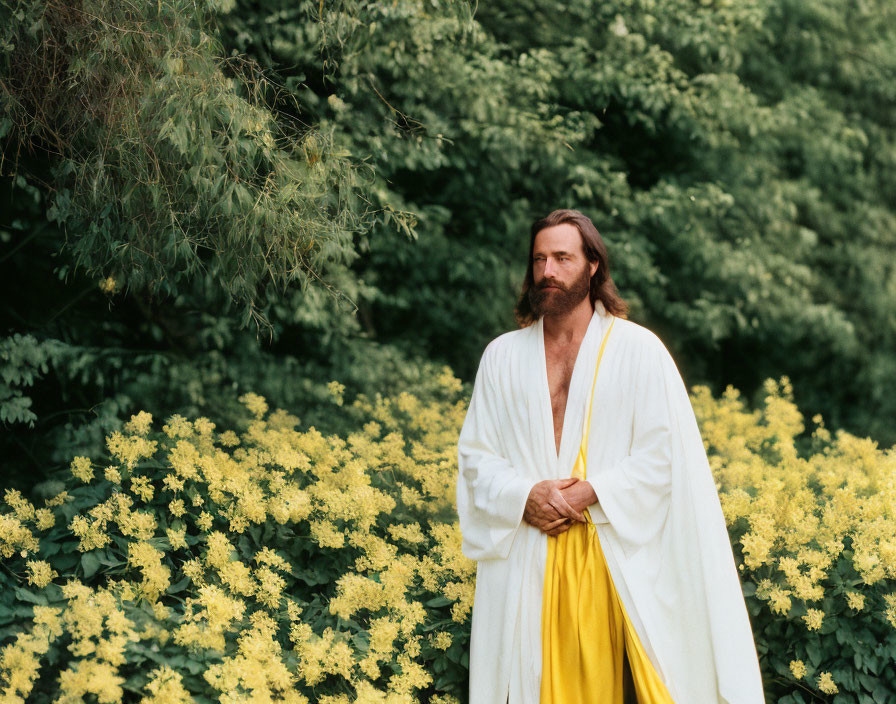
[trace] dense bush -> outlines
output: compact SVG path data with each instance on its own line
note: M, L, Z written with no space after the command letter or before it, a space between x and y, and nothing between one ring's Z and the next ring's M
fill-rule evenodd
M240 397L252 415L238 432L217 430L207 418L172 417L158 430L149 414L140 413L107 439L108 457L72 459L69 478L49 481L38 489L52 494L39 509L15 491L7 490L0 541L6 572L1 575L3 636L17 636L2 652L0 678L11 702L33 691L74 702L90 691L101 701L125 701L141 691L148 701L178 701L190 691L198 701L234 701L244 695L289 702L375 700L377 691L388 693L387 701L412 701L416 688L450 700L464 691L468 621L472 601L474 564L463 558L453 511L453 479L456 435L465 409L460 382L446 370L438 380L438 397L427 404L406 393L389 399L360 397L344 412L358 421L356 432L325 436L316 429L295 430L298 418L280 410L268 414L265 399L252 393ZM334 403L342 405L342 385L331 383Z
M0 618L4 645L0 659L0 683L9 703L40 694L41 701L74 702L91 693L101 702L206 702L265 701L342 703L361 702L465 702L469 627L476 566L462 555L454 505L457 436L467 404L463 387L446 367L423 393L343 399L344 386L330 382L330 406L343 415L346 432L324 434L251 393L239 397L247 413L237 429L217 429L209 419L172 416L160 427L143 411L108 436L106 456L73 458L67 475L40 484L41 507L14 490L5 491L6 510L0 517ZM716 400L705 386L695 388L692 398L716 476L748 602L770 702L885 702L894 696L893 664L896 659L896 527L893 453L841 431L833 438L821 422L808 439L787 379L767 382L763 408L748 411L732 387Z
M791 381L783 376L780 382L766 381L764 408L749 412L732 386L716 401L704 386L695 389L693 398L739 563L767 685L769 701L784 704L812 701L879 703L896 699L896 492L896 449L880 450L875 442L839 430L832 436L819 415L812 418L818 427L805 439L803 417L793 403Z

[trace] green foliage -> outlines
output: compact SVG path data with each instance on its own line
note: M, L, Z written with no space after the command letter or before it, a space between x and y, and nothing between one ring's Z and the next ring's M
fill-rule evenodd
M22 393L21 387L33 386L35 380L48 371L48 362L57 360L64 355L66 345L54 340L37 341L33 336L16 334L11 337L0 340L0 421L10 424L27 422L32 428L37 417L31 409L32 399Z
M878 0L857 4L763 0L744 2L392 2L149 3L143 6L0 0L0 140L19 171L5 178L0 211L1 264L0 420L14 431L3 435L4 485L24 489L77 456L99 457L124 418L146 408L158 417L205 416L220 427L238 427L244 413L233 397L251 389L297 414L301 424L345 440L370 420L329 402L331 378L343 380L349 396L406 390L427 399L443 360L469 379L486 340L514 326L511 311L523 275L529 222L556 207L577 207L591 216L610 245L614 276L636 319L657 331L672 349L685 378L762 394L764 378L787 372L795 382L801 407L889 446L895 438L896 316L894 177L893 7ZM801 426L749 432L738 413L726 413L711 432L728 506L760 647L771 695L788 702L825 700L816 677L827 671L840 690L833 702L874 702L892 698L892 633L886 615L893 574L861 586L874 569L892 565L891 520L882 505L890 460L862 442L797 439ZM868 520L847 539L821 583L825 597L776 612L804 583L784 570L789 556L817 570L820 529L839 475L851 476L855 514ZM82 561L69 539L56 570L99 586L108 575L136 575L120 543ZM462 633L446 654L429 659L437 688L454 692L463 676ZM14 624L40 595L18 584L0 613ZM758 515L809 536L803 552L750 518ZM198 683L207 662L171 650L164 657ZM814 458L809 468L769 449L787 437ZM110 498L109 483L83 488L78 508L88 511ZM327 579L342 575L350 560L330 550L298 557L334 565ZM304 614L320 637L330 616L321 601ZM269 326L270 342L263 345L244 327L251 320ZM124 608L141 624L167 618L133 605ZM404 438L416 437L412 418L392 421L383 415ZM859 588L868 595L861 612L844 603ZM447 598L430 589L426 609L445 609ZM350 630L353 649L369 645L363 628ZM746 568L767 539L769 562ZM780 482L794 490L795 505L781 504ZM134 644L143 666L160 651ZM821 627L811 631L812 607L825 611ZM882 530L872 550L854 541ZM797 683L790 663L799 661L808 673ZM736 443L750 435L748 462ZM384 407L415 407L395 396ZM826 451L834 464L818 474ZM796 505L806 523L788 517Z
M235 58L224 60L220 45L207 30L219 3L168 2L127 5L112 2L62 3L52 1L3 3L16 20L5 24L0 39L3 82L4 128L21 142L44 144L62 157L51 168L53 196L46 217L65 226L72 265L94 278L107 278L108 289L148 290L163 297L195 286L239 304L244 318L270 325L263 313L267 290L278 293L294 282L304 288L319 276L323 264L342 265L354 259L353 234L364 231L363 208L357 193L366 176L335 147L327 130L312 130L274 119L266 106L276 88L257 69Z
M78 434L92 421L106 426L83 440L96 448L119 412L210 414L218 401L200 390L233 383L290 395L297 375L311 408L322 379L376 376L373 362L356 375L351 365L371 358L445 361L468 379L487 339L514 326L511 310L523 273L528 224L557 205L579 207L592 216L611 246L613 271L633 315L667 339L687 380L758 392L762 378L786 371L797 383L801 405L839 425L892 443L894 357L893 184L890 6L775 2L719 3L389 3L154 3L136 8L102 3L7 2L0 4L0 95L6 109L0 123L5 154L20 170L5 182L0 231L4 330L79 349L42 378L10 413L35 425L6 449L16 477L46 466L48 449L66 446L59 433ZM251 318L269 326L269 348L240 331Z
M896 276L891 255L896 229L892 200L894 164L892 64L896 51L891 4L800 3L787 0L711 3L518 1L478 3L471 22L459 21L469 4L447 1L428 5L409 0L390 4L328 3L323 16L337 30L320 36L311 29L318 3L269 3L263 12L243 1L220 20L223 42L274 70L303 106L355 156L369 155L382 199L417 214L416 239L374 226L367 255L352 268L377 291L359 304L366 327L382 339L433 354L469 378L485 342L515 325L510 312L523 277L529 223L556 207L576 207L590 215L609 244L614 276L636 319L667 338L688 379L758 392L764 378L785 372L797 383L802 407L824 414L833 423L893 443Z

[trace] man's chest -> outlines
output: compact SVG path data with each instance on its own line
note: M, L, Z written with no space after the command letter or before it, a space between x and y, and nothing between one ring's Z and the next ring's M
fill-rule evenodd
M580 343L575 345L559 346L546 346L545 354L546 360L546 369L553 422L553 429L556 448L559 452L561 441L566 408L569 396L570 386Z
M547 445L548 451L559 448L562 433L568 431L578 434L594 376L597 350L582 350L581 360L571 348L561 355L559 350L544 348L544 353L534 346L509 353L496 369L493 389L497 396L493 410L502 445L509 452L511 447L520 448L523 455L532 455L544 440L554 439L554 447ZM592 427L602 434L616 438L627 437L631 428L635 371L628 358L609 346L603 359L594 392ZM569 420L566 429L562 428L564 420Z

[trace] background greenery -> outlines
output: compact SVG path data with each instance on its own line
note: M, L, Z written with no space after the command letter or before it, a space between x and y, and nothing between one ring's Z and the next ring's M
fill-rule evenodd
M122 3L105 0L0 0L0 412L3 485L30 493L36 482L66 470L73 456L99 456L107 435L140 409L162 419L178 413L235 428L241 415L240 394L254 391L322 432L350 433L350 422L328 399L331 379L345 384L347 398L412 389L426 398L444 364L469 383L486 342L514 326L512 310L524 272L529 223L557 207L575 207L590 215L610 246L613 276L632 309L630 317L656 331L670 348L688 385L704 384L717 395L730 384L759 404L765 379L787 373L801 411L886 447L896 442L896 225L892 195L896 190L896 9L883 1L697 0L462 2L458 0L305 2L225 0Z

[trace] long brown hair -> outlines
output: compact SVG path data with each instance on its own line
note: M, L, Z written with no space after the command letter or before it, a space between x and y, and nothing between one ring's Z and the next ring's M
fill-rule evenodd
M595 274L591 277L589 294L592 308L597 300L601 301L608 313L626 319L629 306L619 295L609 270L609 255L605 242L590 219L578 210L570 209L557 209L546 216L535 221L531 227L527 270L520 295L514 311L518 323L522 328L537 322L529 300L529 291L534 286L533 265L534 242L537 235L543 229L563 223L573 224L580 233L586 258L590 262L598 261L599 265Z

